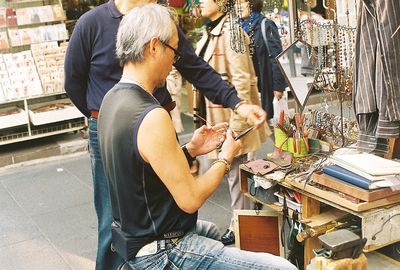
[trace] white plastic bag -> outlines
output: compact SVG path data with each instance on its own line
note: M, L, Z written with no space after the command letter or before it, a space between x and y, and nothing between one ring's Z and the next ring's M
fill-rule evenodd
M287 91L284 91L282 97L279 101L275 96L273 102L274 116L272 120L273 127L274 125L275 127L275 122L276 124L279 118L280 114L280 112L283 110L286 116L289 112L288 107L288 96Z

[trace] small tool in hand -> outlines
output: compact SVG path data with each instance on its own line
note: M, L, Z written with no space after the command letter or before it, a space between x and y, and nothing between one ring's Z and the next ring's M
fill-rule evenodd
M195 113L193 113L193 117L194 116L200 119L210 126L212 127L215 125L213 125L208 121L199 115Z
M235 141L239 140L241 138L247 134L251 131L252 131L254 127L251 127L245 130L235 137L234 138Z

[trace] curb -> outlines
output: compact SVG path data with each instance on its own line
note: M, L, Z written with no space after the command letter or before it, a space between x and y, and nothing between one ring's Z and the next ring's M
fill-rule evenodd
M59 158L73 154L82 154L88 152L88 143L87 139L73 137L69 136L63 136L61 137L56 137L52 138L50 142L43 141L39 143L35 143L35 141L30 141L30 144L19 148L20 149L13 149L13 146L9 146L10 150L3 152L0 156L0 170L7 168L19 166L24 166L27 164L31 164L52 158Z

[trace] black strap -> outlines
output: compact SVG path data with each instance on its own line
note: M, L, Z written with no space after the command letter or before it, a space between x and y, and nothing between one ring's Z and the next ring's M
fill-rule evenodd
M261 30L263 38L266 48L268 52L268 56L271 57L270 51L267 38L266 32L266 28L267 18L264 17L261 23Z
M193 161L197 159L196 158L191 156L189 153L187 148L186 145L184 145L181 147L189 164L189 166L192 166Z

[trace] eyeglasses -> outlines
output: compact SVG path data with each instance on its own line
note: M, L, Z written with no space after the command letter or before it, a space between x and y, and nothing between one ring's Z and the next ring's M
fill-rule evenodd
M164 41L160 40L160 41L164 46L169 48L170 49L174 52L174 63L178 62L182 57L181 53L179 52L174 48L168 44Z

